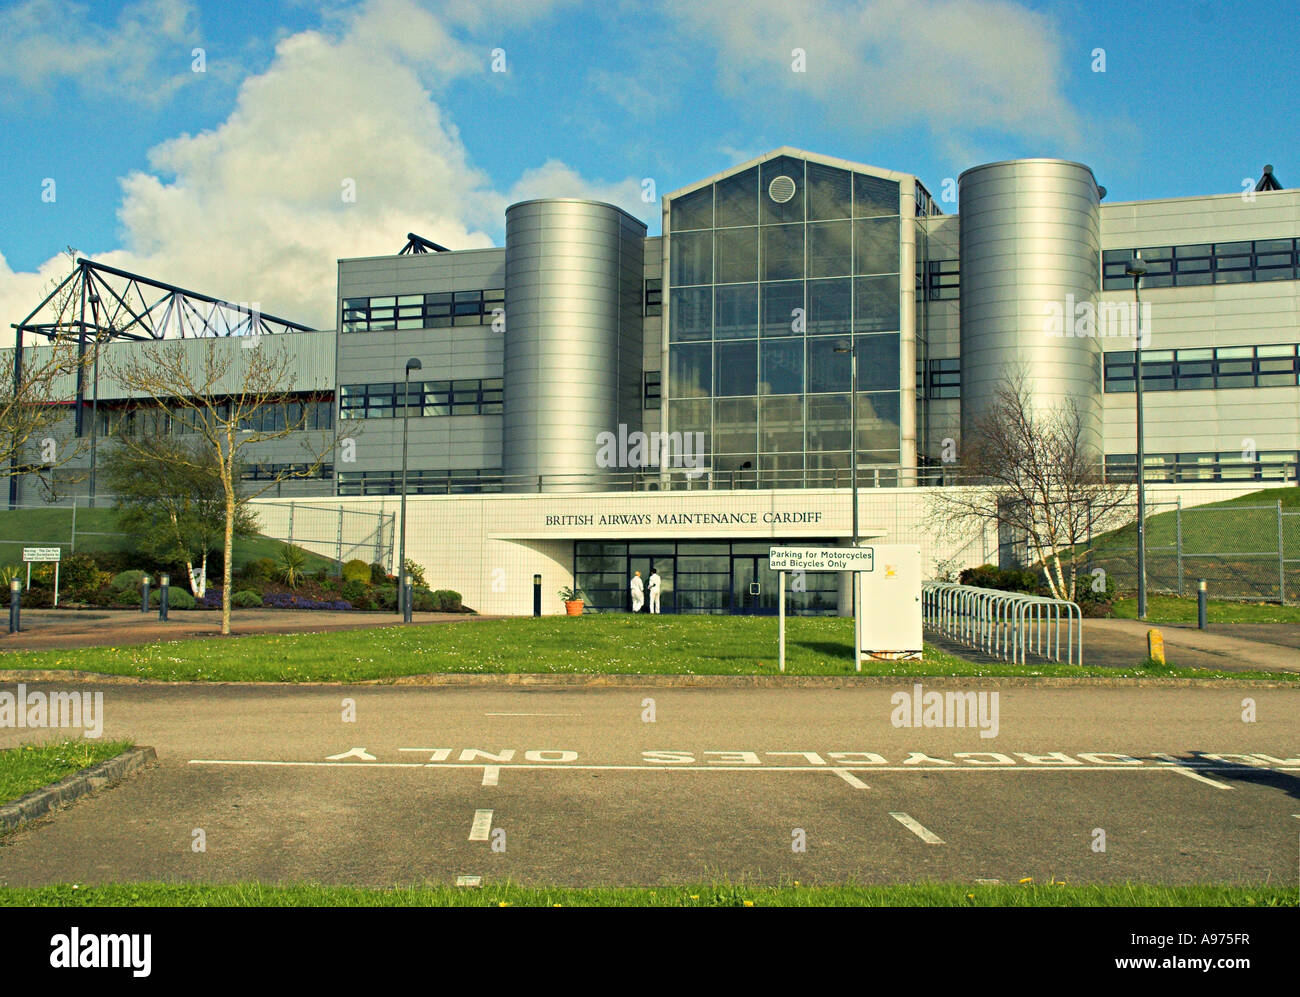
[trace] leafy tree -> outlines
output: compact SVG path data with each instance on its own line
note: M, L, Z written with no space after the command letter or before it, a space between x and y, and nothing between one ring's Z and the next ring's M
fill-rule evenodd
M116 497L119 527L131 536L138 551L158 561L184 563L192 592L200 600L205 595L208 556L224 548L226 497L215 453L199 441L153 434L114 447L105 462L103 473L106 483ZM233 534L240 537L256 534L257 519L247 506L236 506Z
M204 453L203 463L191 462L189 466L216 467L224 496L223 592L230 592L237 511L249 501L289 479L315 476L334 447L333 432L307 433L307 411L294 394L295 373L293 360L288 351L270 343L274 336L260 336L234 346L229 340L171 341L121 353L109 364L110 376L131 393L152 400L158 411L183 433L195 434ZM299 433L304 462L279 466L256 484L241 490L240 472L244 454L255 453L258 445ZM230 599L223 599L221 633L230 634ZM268 410L278 410L280 417L269 424L262 418ZM123 438L129 447L136 441Z

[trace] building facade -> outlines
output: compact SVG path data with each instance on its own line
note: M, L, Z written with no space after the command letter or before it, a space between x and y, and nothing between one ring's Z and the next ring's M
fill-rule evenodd
M407 492L413 503L408 546L438 584L458 588L480 612L532 612L531 576L543 574L546 612L561 611L553 590L577 581L596 610L622 610L628 574L656 567L665 578L665 612L764 612L776 609L764 553L774 541L849 542L849 487L854 462L861 487L860 537L923 544L926 564L986 562L997 550L988 538L943 550L926 523L923 498L961 458L961 440L989 409L1009 371L1023 371L1036 405L1077 407L1087 441L1114 474L1134 474L1134 342L1141 321L1148 477L1195 504L1294 478L1300 454L1299 190L1278 190L1111 204L1088 166L1047 158L975 166L959 177L960 214L947 214L916 176L784 147L663 197L661 237L615 205L565 198L528 201L507 209L505 247L339 260L336 329L278 335L300 356L302 402L337 439L334 459L317 478L284 482L275 495L393 511L401 485L403 414L409 416ZM812 613L844 610L838 578L807 578L790 608ZM107 432L137 404L105 384L98 393ZM1147 267L1139 311L1125 265L1139 254ZM289 438L265 454L267 468L289 460Z

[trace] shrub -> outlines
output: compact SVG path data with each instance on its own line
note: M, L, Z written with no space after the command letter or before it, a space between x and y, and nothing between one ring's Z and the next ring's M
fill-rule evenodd
M138 569L131 569L119 573L113 576L110 583L111 588L116 591L134 591L138 594L142 580L146 573Z
M137 590L126 589L122 590L112 590L108 604L118 608L140 609L141 603L141 593Z
M61 588L68 598L78 601L92 601L100 587L100 572L93 558L84 554L74 554L63 560L60 566L60 582Z
M235 593L232 599L232 607L237 608L260 608L263 604L262 596L259 592L252 590L244 590Z
M381 564L376 562L369 566L371 584L379 586L387 584L390 578L385 567Z
M319 600L293 593L274 593L264 597L263 604L270 608L303 609L334 610L350 610L354 607L345 600L333 600L327 601Z
M303 580L306 561L306 552L301 548L287 544L280 547L278 566L280 579L290 588L296 588Z
M1038 573L1030 569L1000 568L989 563L975 568L964 569L959 576L959 582L964 585L1010 592L1018 592L1030 594L1044 594L1045 586Z
M357 581L367 586L372 583L372 576L371 567L361 560L356 559L347 561L343 566L341 576L344 582Z
M268 557L261 557L248 562L238 574L245 581L253 585L266 584L278 578L276 561Z
M12 564L8 565L0 566L0 583L7 594L11 583L15 578L22 579L25 577L25 569L23 565Z
M397 589L395 585L382 585L373 589L371 593L377 608L393 612L397 612Z
M187 590L173 586L169 586L169 609L188 610L196 608L196 601L193 595ZM160 603L161 589L151 589L150 598L150 605L157 607ZM219 590L209 590L208 595L216 594L220 599Z
M423 568L412 559L407 558L405 562L406 574L411 580L413 587L428 587L424 573Z
M420 587L412 587L411 594L412 611L417 612L432 612L437 611L433 592L426 588Z
M453 590L436 590L432 593L435 611L457 613L462 611L463 607L461 594Z
M344 581L341 588L341 596L350 603L354 609L373 609L374 603L369 588L367 574L367 581L363 582L355 579Z
M223 590L219 587L209 586L205 591L204 596L196 601L196 608L203 609L220 610L223 605Z

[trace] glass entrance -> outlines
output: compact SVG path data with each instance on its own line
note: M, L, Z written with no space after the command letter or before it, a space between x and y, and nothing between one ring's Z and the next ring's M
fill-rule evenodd
M774 614L778 611L776 573L770 570L767 556L740 555L732 557L732 589L731 612L735 614L755 614L759 615Z
M674 590L674 568L675 558L670 555L639 555L633 554L628 557L628 574L629 586L625 586L626 610L631 611L630 579L635 571L640 571L645 590L645 598L641 612L650 613L649 580L651 569L657 570L660 576L660 613L673 613L677 611Z

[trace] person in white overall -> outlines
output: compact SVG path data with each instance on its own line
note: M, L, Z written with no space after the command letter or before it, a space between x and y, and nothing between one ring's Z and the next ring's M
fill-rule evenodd
M649 612L653 614L660 614L660 599L661 579L656 569L652 569L648 579L649 607Z
M632 604L632 612L636 613L641 612L644 602L644 584L639 570L635 572L630 584L630 588Z

